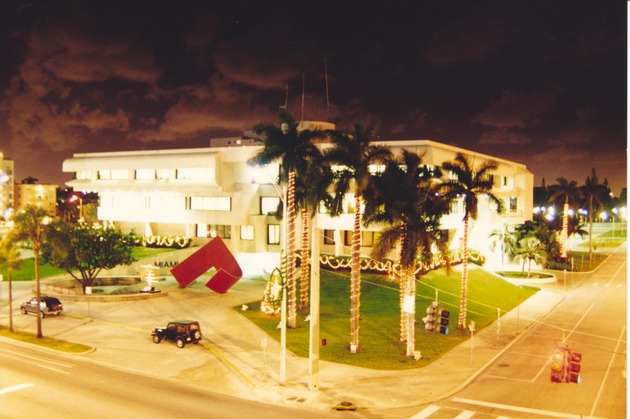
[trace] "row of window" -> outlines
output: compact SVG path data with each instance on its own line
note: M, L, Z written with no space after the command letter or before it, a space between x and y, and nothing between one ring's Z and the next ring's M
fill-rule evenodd
M228 225L197 224L197 237L202 237L213 238L218 236L224 239L232 239L232 227ZM278 224L269 224L267 227L267 244L272 245L279 245L281 240L281 226ZM361 247L373 247L378 238L381 233L369 231L361 231ZM239 236L240 240L247 241L251 241L255 240L255 231L253 225L244 225L239 227L240 232ZM334 230L323 230L323 241L325 245L335 245ZM351 246L352 242L352 231L344 230L343 235L344 246Z
M201 167L199 168L161 169L138 169L134 170L124 169L101 169L96 171L96 179L101 180L198 180L215 181L215 169L211 167ZM94 171L90 170L82 170L76 172L75 177L80 180L93 180Z

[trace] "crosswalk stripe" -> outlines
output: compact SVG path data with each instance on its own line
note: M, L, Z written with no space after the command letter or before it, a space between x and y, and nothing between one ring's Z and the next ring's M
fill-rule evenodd
M427 418L441 408L437 405L430 405L409 419L425 419Z
M468 419L474 416L476 412L465 410L455 417L455 419Z

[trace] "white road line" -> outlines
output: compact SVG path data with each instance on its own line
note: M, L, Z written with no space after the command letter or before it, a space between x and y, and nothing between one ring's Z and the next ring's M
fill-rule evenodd
M474 416L476 412L465 410L455 417L455 419L468 419Z
M619 346L622 341L623 334L625 333L626 327L624 326L619 336L616 347L612 355L605 374L598 392L594 402L593 407L590 414L592 416L596 409L599 402L600 397L603 391L605 385L612 366L619 349Z
M53 371L64 374L69 375L70 375L70 373L66 371L65 371L55 368L40 364L37 364L39 367Z
M440 409L440 406L436 405L430 405L409 419L425 419Z
M24 389L33 386L33 384L29 383L23 383L25 384L14 385L16 386L9 387L2 389L0 389L0 395L5 394L10 392Z
M453 398L452 401L455 402L493 408L513 411L517 412L535 414L545 416L549 416L557 418L580 419L584 418L583 415L564 413L518 406L508 405L497 403L481 401L463 398Z

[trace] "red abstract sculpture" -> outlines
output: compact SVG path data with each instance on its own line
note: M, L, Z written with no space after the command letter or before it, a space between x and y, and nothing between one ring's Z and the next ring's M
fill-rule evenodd
M242 276L242 271L238 263L230 251L220 237L216 237L176 266L170 271L183 289L194 281L201 275L214 267L218 272L206 283L207 287L218 293L224 293L236 283Z

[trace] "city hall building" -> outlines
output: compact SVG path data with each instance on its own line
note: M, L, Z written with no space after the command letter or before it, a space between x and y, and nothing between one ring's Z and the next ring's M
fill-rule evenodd
M275 216L283 191L276 183L279 167L277 163L263 167L251 167L246 162L263 147L262 141L252 136L211 139L207 148L88 153L78 153L63 162L63 171L73 173L75 178L66 184L76 191L95 192L99 194L98 219L125 231L132 231L149 236L169 236L192 237L196 244L201 244L216 236L221 236L245 271L264 269L268 271L279 264L283 231L282 221ZM482 252L490 262L500 259L500 255L492 255L488 245L488 237L491 231L506 224L520 224L531 218L533 201L533 175L521 164L428 140L375 141L389 147L396 156L404 149L423 155L422 164L439 167L444 161L452 161L459 151L474 162L474 168L486 160L496 161L497 167L492 174L494 185L493 193L504 201L506 211L500 215L488 200L480 199L477 219L472 226L469 246ZM335 218L323 213L317 213L315 222L321 233L318 238L321 252L336 255L349 255L353 220L352 196L348 196L344 214ZM451 214L442 219L443 229L449 230L450 248L459 248L463 226L463 202L454 202ZM378 227L362 229L362 254L369 256L378 233Z

